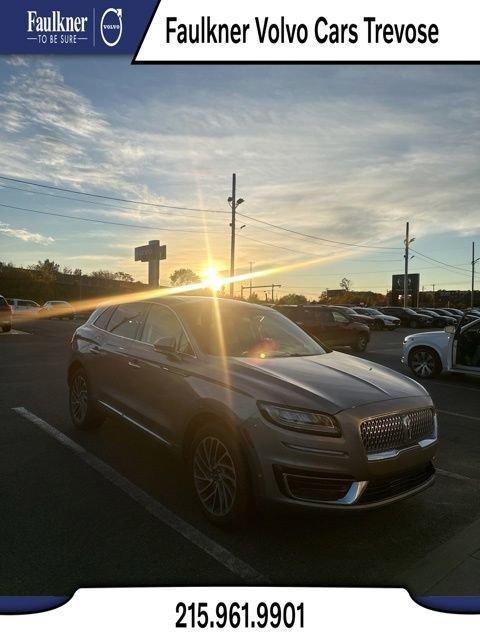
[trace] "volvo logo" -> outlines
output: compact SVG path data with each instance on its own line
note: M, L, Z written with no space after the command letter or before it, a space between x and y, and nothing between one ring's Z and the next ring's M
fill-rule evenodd
M103 41L107 46L112 47L118 44L122 35L123 28L122 15L122 9L108 8L103 14L100 23L100 31Z
M412 420L410 416L405 414L402 418L402 422L403 438L405 444L409 443L411 441L412 437Z

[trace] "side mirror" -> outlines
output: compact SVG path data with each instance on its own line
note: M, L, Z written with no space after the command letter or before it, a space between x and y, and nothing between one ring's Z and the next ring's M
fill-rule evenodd
M176 343L174 337L161 337L154 342L153 347L156 352L163 353L169 355L175 354L176 350Z
M454 325L447 325L444 330L445 330L446 333L451 334L455 334L456 330L456 326Z

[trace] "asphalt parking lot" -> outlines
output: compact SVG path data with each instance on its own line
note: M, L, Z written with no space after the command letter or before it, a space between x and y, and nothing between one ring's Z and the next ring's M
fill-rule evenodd
M109 419L97 433L76 433L68 416L66 376L69 342L76 325L75 321L42 320L15 326L16 331L0 335L0 441L2 552L0 562L0 595L69 595L82 586L243 584L405 586L415 593L472 593L470 584L447 581L447 567L461 563L466 547L473 544L480 518L480 382L468 377L444 377L425 383L439 411L440 447L436 463L439 470L434 486L405 501L374 511L342 514L322 511L262 512L245 528L235 533L218 530L204 521L192 500L182 464L172 460L157 442L129 426ZM408 374L400 363L401 343L410 330L400 329L394 332L376 332L364 357ZM437 559L448 556L443 574Z

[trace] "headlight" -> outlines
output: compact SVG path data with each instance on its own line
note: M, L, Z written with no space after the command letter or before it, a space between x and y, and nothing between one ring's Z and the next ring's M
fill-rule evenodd
M285 428L301 432L336 437L340 437L340 429L336 421L332 416L319 412L304 410L266 403L258 403L261 412L264 417L275 424Z

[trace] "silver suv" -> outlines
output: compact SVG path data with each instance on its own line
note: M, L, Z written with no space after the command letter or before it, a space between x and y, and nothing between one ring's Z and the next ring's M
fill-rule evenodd
M327 349L284 316L272 309L238 301L185 295L99 308L74 334L68 374L70 408L73 425L82 429L98 427L107 414L113 414L157 439L186 462L195 497L207 518L219 525L234 525L244 522L253 506L266 502L348 510L383 505L418 492L433 482L434 472L432 461L437 445L437 422L432 400L422 385L389 369L355 357Z

